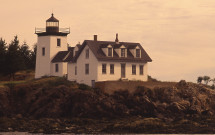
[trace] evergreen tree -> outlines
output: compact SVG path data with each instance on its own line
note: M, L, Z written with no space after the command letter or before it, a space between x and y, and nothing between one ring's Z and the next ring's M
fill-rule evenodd
M5 39L4 41L1 37L0 40L0 74L3 74L5 70L5 64L6 52L6 47L7 49L6 44Z
M28 68L32 69L35 69L36 63L36 53L37 49L37 45L36 43L33 47L33 51L31 51L30 56L30 67Z
M24 68L25 64L24 66L24 60L23 60L21 55L22 55L19 49L20 49L19 46L19 41L17 35L16 37L15 35L14 40L12 40L8 47L8 50L6 54L6 68L5 73L6 75L10 75L10 79L12 77L14 80L14 76L16 72Z
M26 43L25 41L24 44L20 47L19 52L20 50L22 60L24 63L24 65L22 67L23 71L25 69L30 69L31 63L31 50L29 50L29 47Z

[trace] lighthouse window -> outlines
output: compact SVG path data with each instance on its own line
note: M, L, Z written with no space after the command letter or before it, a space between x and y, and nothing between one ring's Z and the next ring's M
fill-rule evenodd
M57 41L57 46L59 46L60 48L61 44L61 39L58 38Z
M42 50L42 56L45 56L45 47L43 47Z

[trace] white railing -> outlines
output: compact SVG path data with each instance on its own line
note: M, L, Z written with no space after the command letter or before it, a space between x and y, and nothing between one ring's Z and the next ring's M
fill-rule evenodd
M59 28L59 32L62 33L68 33L69 35L70 31L70 28ZM46 32L46 28L35 28L35 33L42 33Z

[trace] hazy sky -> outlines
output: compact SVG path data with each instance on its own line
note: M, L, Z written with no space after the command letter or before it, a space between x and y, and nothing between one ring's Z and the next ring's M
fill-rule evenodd
M196 78L201 75L208 75L214 78L215 76L215 0L33 0L0 0L1 5L0 12L0 37L2 37L9 43L13 38L17 34L21 42L25 41L32 46L37 41L37 37L34 33L35 27L45 27L45 22L50 16L53 10L55 17L60 20L60 27L70 27L71 32L68 38L68 43L73 46L80 41L81 43L86 39L93 39L93 34L98 34L98 40L103 40L114 41L116 33L119 33L119 41L140 42L153 60L153 62L149 64L149 74L157 79L165 81L178 81L182 79L189 81L196 81Z

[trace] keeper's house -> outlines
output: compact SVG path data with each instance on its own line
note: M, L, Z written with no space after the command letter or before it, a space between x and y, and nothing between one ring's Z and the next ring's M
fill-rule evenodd
M85 40L82 45L77 45L74 47L67 47L67 34L69 34L69 30L64 28L64 31L59 31L59 21L52 16L52 17L47 20L46 32L41 32L35 31L38 36L37 50L36 71L35 78L39 78L46 75L49 76L67 76L68 80L86 84L90 86L94 86L96 82L100 81L125 80L136 80L147 81L148 74L147 73L148 62L152 61L149 56L139 43L119 42L118 35L117 33L115 41L97 41L97 35L94 35L94 40Z

